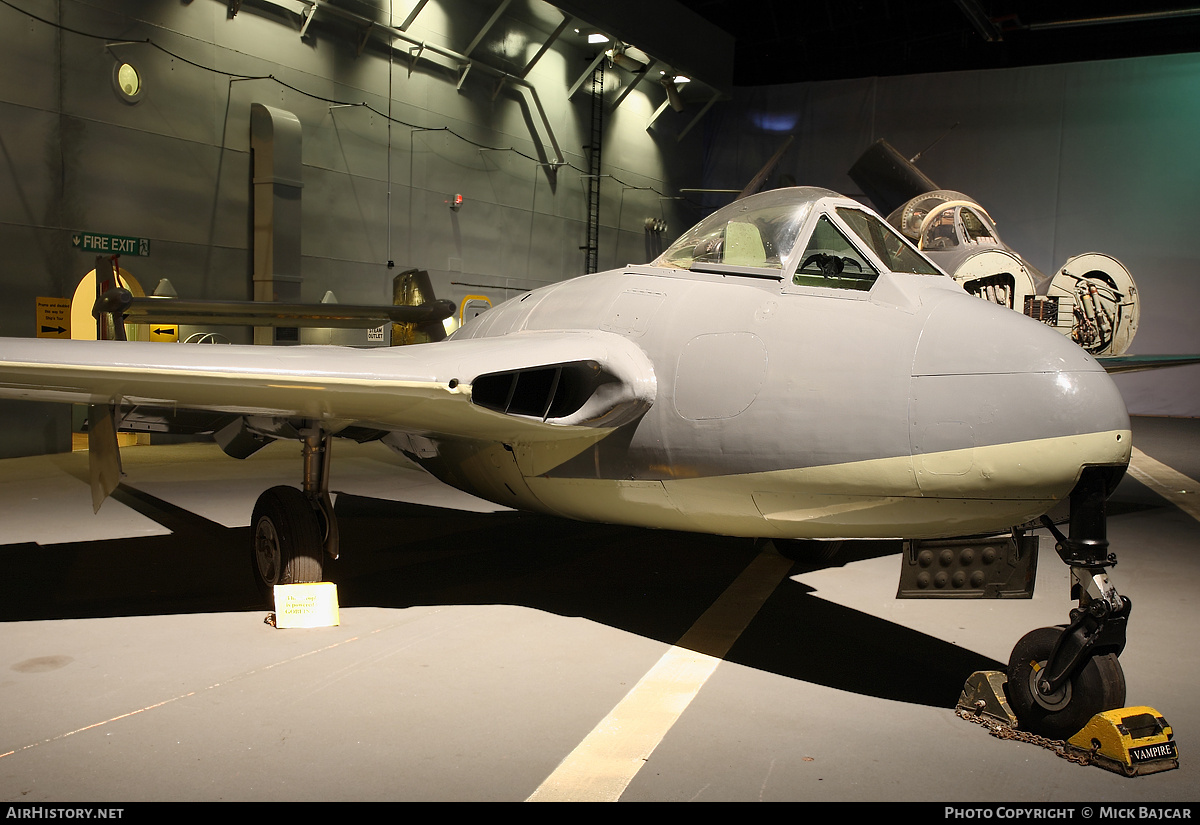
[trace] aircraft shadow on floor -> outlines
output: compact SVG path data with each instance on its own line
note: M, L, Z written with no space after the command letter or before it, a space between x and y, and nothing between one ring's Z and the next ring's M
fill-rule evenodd
M327 565L327 576L338 582L340 606L400 607L454 604L512 604L568 616L579 616L668 644L676 642L760 551L752 540L594 524L513 512L475 513L342 494L336 504L343 550L342 558ZM9 574L0 599L0 621L262 610L250 572L249 529L225 527L124 484L113 494L116 500L167 528L172 534L41 546L27 543L0 547ZM909 703L951 707L971 671L1002 668L1000 663L909 628L823 600L806 585L791 579L783 581L725 658L746 666L813 683ZM899 552L896 542L849 543L839 563ZM798 562L791 571L795 576L820 566Z

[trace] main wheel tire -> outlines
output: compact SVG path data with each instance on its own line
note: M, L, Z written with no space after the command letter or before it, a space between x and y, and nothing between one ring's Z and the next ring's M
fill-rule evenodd
M318 514L300 490L282 485L268 490L260 496L255 506L251 524L251 563L256 582L262 595L273 604L273 585L323 581L323 535Z
M1039 673L1045 666L1061 632L1060 628L1046 627L1032 631L1024 636L1013 649L1009 660L1007 690L1010 704L1017 717L1021 729L1055 739L1066 739L1080 731L1095 714L1122 707L1125 703L1126 687L1123 672L1115 654L1092 655L1052 696L1041 695L1036 686Z

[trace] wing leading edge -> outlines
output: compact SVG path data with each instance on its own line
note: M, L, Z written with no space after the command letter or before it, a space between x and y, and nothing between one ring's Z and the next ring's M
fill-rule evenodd
M1128 355L1098 358L1097 360L1109 374L1114 374L1147 370L1200 363L1200 355L1184 355Z
M598 435L637 418L652 405L657 388L652 364L639 347L618 335L599 331L520 333L500 339L476 339L392 348L287 347L0 339L0 397L100 405L141 405L208 410L243 415L310 419L333 431L352 425L433 436L533 443ZM484 397L473 402L473 391L478 383Z

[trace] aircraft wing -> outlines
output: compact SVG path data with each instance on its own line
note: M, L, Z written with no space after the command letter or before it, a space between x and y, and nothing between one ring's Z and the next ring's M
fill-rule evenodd
M358 349L320 346L280 347L22 339L0 339L0 397L101 405L132 405L207 410L243 415L314 420L332 432L351 425L434 436L498 440L532 444L584 437L593 440L646 412L656 395L653 366L638 346L610 332L527 332L498 339L453 340L395 348Z
M1182 355L1128 355L1096 358L1106 371L1111 374L1131 372L1200 363L1200 355Z
M185 324L277 326L357 328L377 327L389 322L426 324L441 321L454 313L456 307L451 301L441 300L414 306L279 303L266 301L206 301L166 298L129 296L121 308L127 324L151 320Z

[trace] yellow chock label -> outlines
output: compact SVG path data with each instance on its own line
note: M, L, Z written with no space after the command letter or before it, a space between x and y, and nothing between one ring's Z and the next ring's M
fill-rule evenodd
M338 626L339 616L336 585L329 582L319 583L305 583L274 586L275 613L276 617L275 624L276 628L308 628Z

